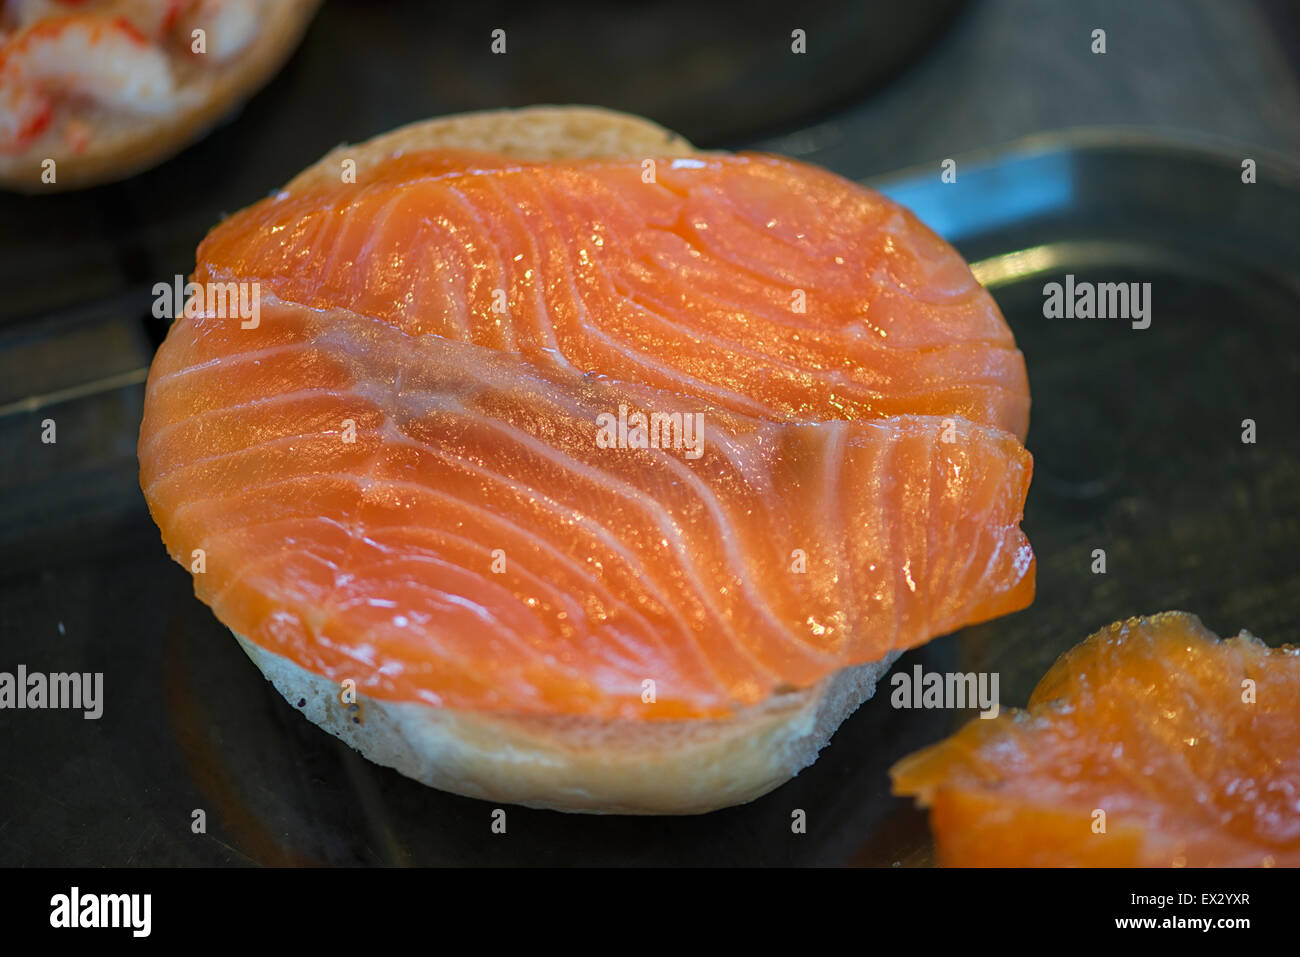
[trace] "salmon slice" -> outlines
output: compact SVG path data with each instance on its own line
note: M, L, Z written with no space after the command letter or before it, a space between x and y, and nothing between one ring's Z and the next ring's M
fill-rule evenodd
M901 760L891 771L895 792L928 805L941 863L957 866L1300 866L1300 648L1271 648L1247 633L1221 641L1189 613L1170 612L1112 624L1065 654L1036 686L1027 711L1006 711L993 720L975 720L948 739Z
M170 553L187 567L201 548L205 567L195 578L197 594L237 633L337 682L351 677L368 696L466 709L644 719L720 716L962 626L1022 608L1033 598L1033 555L1018 524L1032 469L1029 455L1011 433L958 419L914 414L862 420L778 421L709 403L714 396L580 372L569 365L416 329L399 317L340 308L325 310L264 296L258 328L206 314L177 319L151 368L139 449L142 486ZM598 423L623 411L681 415L682 428L698 414L703 442L602 448ZM655 682L656 707L644 705L645 681Z
M1025 437L1030 399L1024 361L1000 312L957 253L903 208L875 192L817 168L774 156L744 154L634 160L596 159L525 163L490 154L440 149L403 155L364 172L359 183L312 184L283 191L227 219L199 246L197 281L254 280L283 300L320 308L342 307L388 321L411 335L436 334L578 372L593 372L699 398L714 406L775 421L880 418L909 414L955 416Z
M142 488L172 556L195 571L196 592L233 631L321 676L354 682L370 697L474 711L642 720L726 716L954 629L1019 609L1033 600L1034 556L1018 526L1033 465L1022 444L1029 400L1022 358L995 304L956 253L906 211L873 192L814 168L765 155L527 162L485 152L412 150L366 167L357 184L315 175L224 221L200 246L195 279L209 289L256 282L263 305L255 328L197 302L173 326L150 371L139 449ZM646 415L654 438L627 429Z

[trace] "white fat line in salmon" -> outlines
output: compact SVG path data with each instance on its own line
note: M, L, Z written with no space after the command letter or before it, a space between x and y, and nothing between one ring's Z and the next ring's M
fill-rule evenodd
M56 928L130 928L134 937L148 937L151 931L151 894L82 894L77 886L72 886L69 894L56 894L51 897L50 926Z
M703 453L703 413L630 412L627 404L620 404L617 416L611 412L602 412L596 418L596 443L599 448L640 449L648 448L685 450L685 457L692 460L699 459Z
M1073 274L1066 274L1064 283L1050 282L1043 286L1044 303L1043 314L1045 318L1097 318L1101 319L1116 318L1132 320L1131 327L1137 330L1147 329L1151 323L1151 283L1094 283L1086 281L1076 282Z
M152 313L155 318L176 318L182 313L190 319L202 314L219 318L239 318L243 329L256 329L260 324L260 283L237 281L200 283L185 281L183 276L177 274L171 282L158 282L153 287L154 303Z
M88 720L100 719L103 712L103 673L56 673L28 672L25 665L19 664L15 673L0 671L0 709L71 709L84 711L83 717Z
M904 671L895 672L890 679L894 690L890 698L892 707L900 709L962 709L979 706L981 719L995 719L999 713L999 673L952 673L924 672L921 665L917 664L910 675Z

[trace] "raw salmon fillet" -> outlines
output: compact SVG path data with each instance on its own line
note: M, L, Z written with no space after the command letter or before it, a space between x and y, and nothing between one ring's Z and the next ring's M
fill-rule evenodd
M1005 711L993 720L974 720L952 737L902 760L891 770L895 793L914 796L929 809L941 864L957 866L1300 866L1300 648L1271 648L1248 634L1221 641L1189 613L1170 612L1112 624L1065 654L1036 686L1027 711Z
M150 371L139 449L142 486L171 555L187 566L204 550L195 591L233 631L312 670L376 697L473 710L646 719L722 716L960 627L1022 608L1033 599L1033 555L1018 525L1033 465L1021 443L1029 405L1022 360L997 309L955 252L904 211L876 194L812 168L769 158L660 159L657 183L642 182L642 164L583 161L523 165L496 157L444 151L400 157L353 184L281 193L227 220L199 248L198 282L259 282L261 318L255 329L195 306L175 322ZM598 439L600 420L638 414L673 416L661 439L699 421L701 442L606 448Z

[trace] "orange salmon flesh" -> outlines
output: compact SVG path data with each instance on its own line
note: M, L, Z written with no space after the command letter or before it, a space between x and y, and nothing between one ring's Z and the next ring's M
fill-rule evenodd
M958 254L904 209L870 190L808 165L757 154L654 159L649 183L642 160L525 163L477 153L438 151L400 156L348 183L281 192L225 220L200 245L195 280L202 285L255 283L261 309L255 322L195 302L173 325L150 370L139 448L142 487L170 554L188 568L203 549L195 591L235 633L373 697L461 709L633 719L719 717L955 629L1023 608L1033 599L1034 556L1019 526L1033 465L1023 445L1030 400L1023 360L997 307Z
M952 737L901 760L891 771L895 791L928 806L941 864L952 866L1300 866L1300 648L1271 648L1249 634L1221 641L1190 614L1170 612L1110 625L1064 655L1038 684L1025 711L1006 711L993 720L975 719Z

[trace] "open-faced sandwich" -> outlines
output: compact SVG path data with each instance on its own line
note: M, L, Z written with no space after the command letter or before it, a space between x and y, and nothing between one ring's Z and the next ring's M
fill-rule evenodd
M497 801L586 812L694 813L754 799L806 767L904 648L1028 605L1033 596L1034 557L1018 525L1033 466L1023 444L1030 404L1023 360L996 305L951 247L893 201L824 170L773 155L704 153L649 121L589 108L538 108L435 119L332 152L277 193L221 222L199 247L192 298L158 353L149 378L139 449L142 486L170 553L194 573L196 590L291 705L374 760L441 789Z

